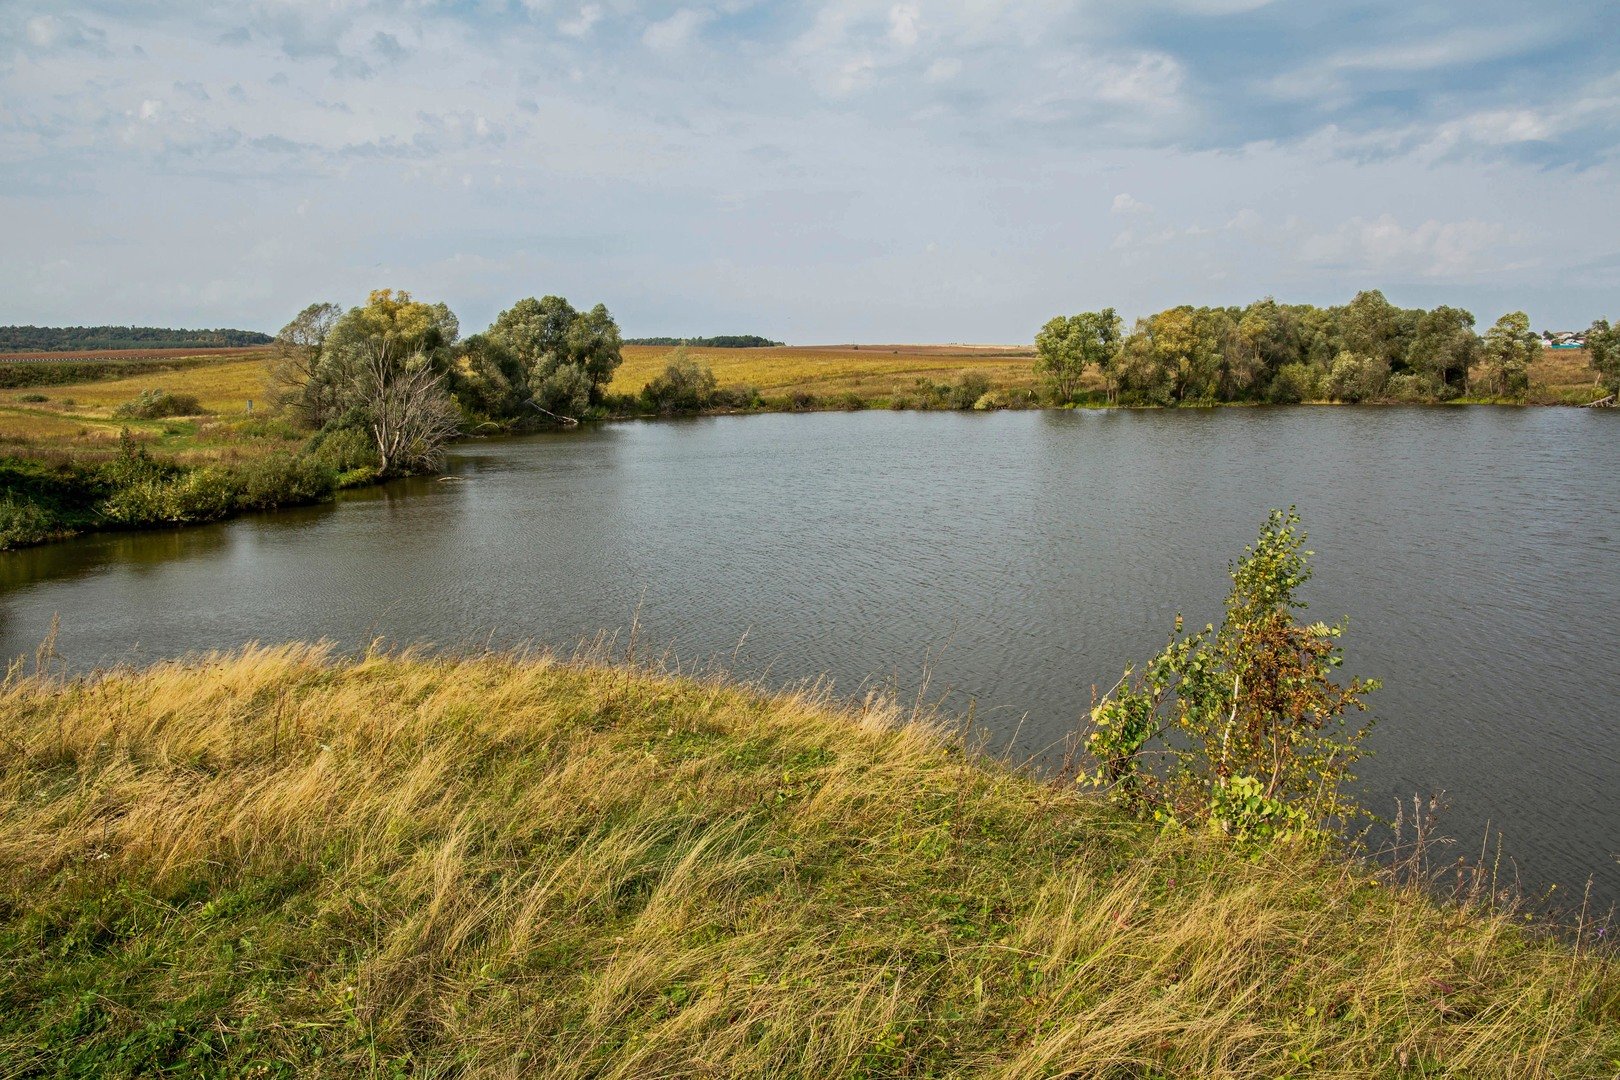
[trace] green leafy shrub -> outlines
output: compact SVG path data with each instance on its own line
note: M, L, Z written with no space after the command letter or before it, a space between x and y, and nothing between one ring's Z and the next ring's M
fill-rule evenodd
M261 459L242 467L238 473L240 487L236 508L244 510L272 509L276 507L302 505L321 501L331 496L336 488L338 470L328 464L309 457L278 454Z
M240 486L239 478L223 468L205 465L173 476L144 478L118 487L101 505L100 511L108 520L131 527L213 521L225 517L237 508Z
M40 403L47 402L49 399L47 395L35 393L21 395L16 399L20 402L29 403Z
M711 400L711 407L745 410L759 408L764 402L758 387L750 385L734 387L716 389Z
M709 406L715 397L717 386L715 377L708 365L687 355L684 347L679 347L668 356L664 371L648 383L641 392L643 401L650 409L663 414L698 411Z
M1280 404L1296 404L1316 398L1318 391L1318 375L1316 370L1306 363L1292 363L1281 366L1268 389L1268 400Z
M968 371L959 375L954 385L949 388L948 403L950 408L962 410L972 409L976 403L990 391L990 383L989 378L979 372Z
M14 492L7 492L0 500L0 550L37 543L50 538L58 530L53 517L46 509Z
M311 437L305 448L307 456L341 474L363 469L376 469L380 467L380 459L371 436L360 427L334 426L329 425Z
M1434 396L1431 388L1424 379L1414 373L1404 372L1390 376L1385 386L1384 396L1393 401L1407 403L1421 402Z
M1334 682L1333 674L1343 661L1337 642L1344 626L1300 623L1294 613L1305 606L1295 593L1310 576L1297 514L1273 511L1254 545L1230 571L1233 582L1221 627L1183 636L1180 618L1166 648L1134 679L1131 669L1093 710L1085 747L1096 765L1083 779L1133 811L1172 827L1203 826L1247 842L1283 837L1320 839L1359 812L1339 791L1359 756L1368 725L1350 726L1346 715L1365 711L1363 695L1377 688L1373 681Z
M154 420L177 416L192 416L201 414L203 410L199 400L195 395L170 393L159 389L145 390L136 398L117 407L113 414L117 418Z

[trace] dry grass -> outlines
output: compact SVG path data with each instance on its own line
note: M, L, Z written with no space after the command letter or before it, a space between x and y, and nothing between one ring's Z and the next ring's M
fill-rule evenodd
M1251 1077L1256 1075L1602 1077L1620 1068L1620 973L1586 942L1556 944L1507 915L1439 906L1415 889L1377 883L1364 867L1287 849L1245 859L1199 838L1156 838L1080 797L976 760L888 703L839 708L813 693L780 696L590 662L384 654L342 662L323 649L292 644L66 683L14 675L0 693L0 956L0 1073L7 1075L238 1075Z
M1604 395L1597 388L1598 374L1586 349L1542 349L1539 357L1530 367L1531 399L1537 401L1585 404Z
M135 398L145 390L157 388L174 393L196 395L207 412L223 414L244 413L248 399L262 405L266 395L266 361L262 355L197 366L178 371L161 371L115 379L86 382L34 390L55 399L71 398L81 411L110 413L117 406ZM17 390L0 393L0 401L11 403L31 390Z
M919 377L937 383L951 381L965 371L984 373L997 388L1034 386L1033 355L1031 349L963 346L867 345L861 346L798 346L752 349L688 348L688 354L711 366L721 387L754 386L770 396L804 391L824 397L853 392L867 398L885 397L911 388ZM670 346L626 346L624 360L609 389L616 393L635 393L663 370Z
M244 461L295 446L307 436L266 411L265 359L261 354L241 360L238 353L223 361L176 371L158 371L126 378L0 391L0 453L48 461L71 458L102 459L116 453L120 432L127 428L151 450L183 464ZM114 418L114 409L152 388L198 397L206 416L149 421ZM256 413L246 412L247 401L255 401ZM44 402L25 400L44 396Z

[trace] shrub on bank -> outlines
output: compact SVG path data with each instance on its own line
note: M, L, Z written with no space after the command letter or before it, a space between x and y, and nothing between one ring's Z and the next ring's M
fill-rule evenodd
M113 414L116 418L152 420L178 416L195 416L204 412L196 395L172 393L158 389L143 391L134 399L117 407Z
M307 456L275 454L241 466L238 475L240 486L236 499L236 510L262 510L321 502L330 498L336 490L339 472L329 464Z

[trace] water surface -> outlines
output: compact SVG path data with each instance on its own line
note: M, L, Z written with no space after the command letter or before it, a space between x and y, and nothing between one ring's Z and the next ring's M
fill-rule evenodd
M851 695L873 682L945 692L1028 755L1054 747L1123 667L1160 647L1178 610L1195 626L1219 617L1228 563L1253 538L1269 507L1299 506L1318 570L1306 592L1315 618L1349 617L1349 670L1382 678L1374 759L1363 771L1363 800L1387 813L1395 797L1444 789L1454 805L1445 825L1475 850L1489 823L1531 883L1579 887L1591 873L1608 901L1620 900L1620 563L1620 415L1592 410L1456 408L1296 408L1162 412L886 413L786 415L625 424L457 447L448 470L456 481L415 480L360 493L336 505L166 533L111 534L0 556L0 653L29 653L59 612L61 652L78 668L286 638L498 643L533 640L565 648L604 629L624 629L639 609L640 636L688 663L720 658L734 671L780 684L827 673Z

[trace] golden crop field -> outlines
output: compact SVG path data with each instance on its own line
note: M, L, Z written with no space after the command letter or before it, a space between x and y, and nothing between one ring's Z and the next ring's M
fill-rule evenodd
M1033 385L1033 353L1029 348L947 345L840 345L737 349L688 347L688 355L709 365L721 387L753 386L770 395L804 391L820 396L852 392L871 398L910 388L919 378L948 383L965 371L980 371L998 388ZM625 346L624 361L609 388L615 393L634 393L663 371L671 346Z
M266 415L265 357L261 354L242 359L240 351L218 362L181 370L157 370L123 378L61 385L0 390L0 452L34 457L79 454L99 456L115 453L121 432L126 428L151 447L187 461L254 456L289 445L290 428ZM149 421L114 418L114 409L152 389L197 396L206 415L197 419L183 418ZM249 399L256 405L252 415L246 410ZM274 432L257 430L268 422Z

